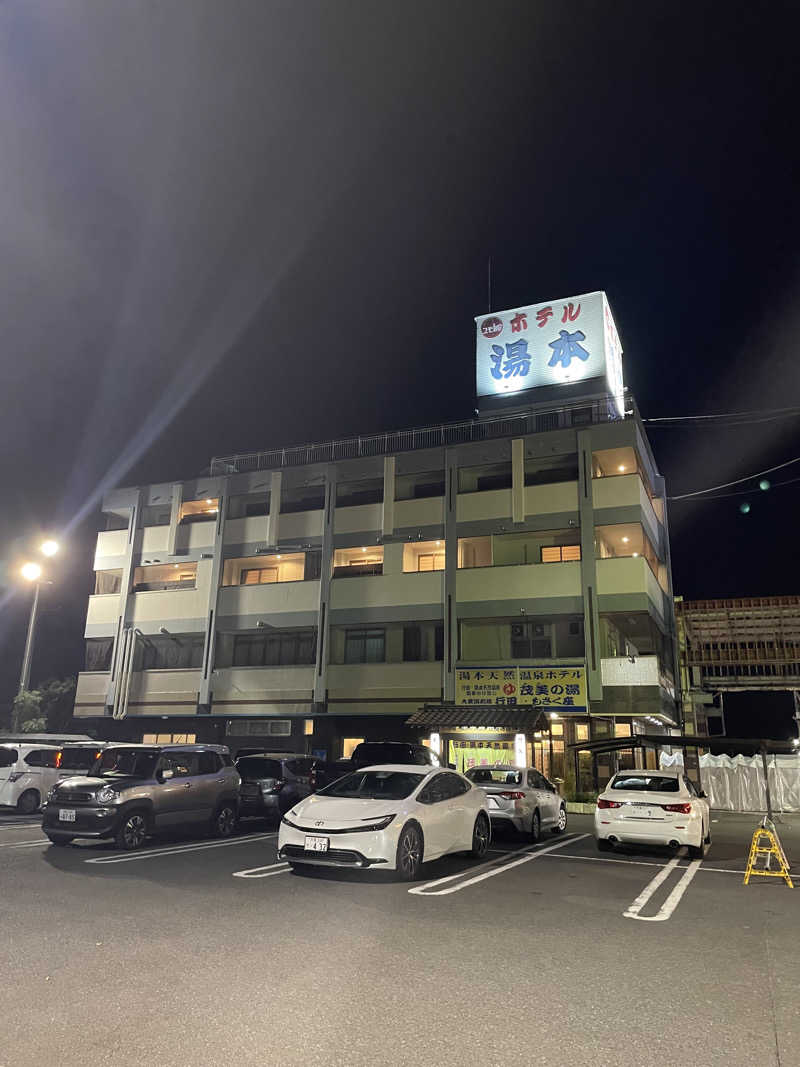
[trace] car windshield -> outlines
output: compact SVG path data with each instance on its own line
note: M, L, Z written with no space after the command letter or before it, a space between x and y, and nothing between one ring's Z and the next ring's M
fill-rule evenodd
M281 776L281 765L279 761L255 756L239 758L236 765L241 777L249 779L272 778L278 780Z
M92 775L96 777L111 778L122 776L126 776L146 779L152 777L158 756L158 751L132 748L114 748L105 750L98 759L92 769Z
M619 790L653 792L679 792L679 779L675 777L668 777L660 775L634 774L616 775L611 787L612 790Z
M368 771L349 774L321 790L316 794L344 798L398 800L408 797L420 784L425 776L410 772L380 771Z
M62 751L61 759L59 765L61 770L80 770L87 771L91 769L94 763L99 757L101 753L94 747L83 748L77 747L70 748L66 746Z
M466 773L466 777L477 784L487 783L510 784L518 785L522 783L522 772L508 767L497 768L477 767L469 769Z

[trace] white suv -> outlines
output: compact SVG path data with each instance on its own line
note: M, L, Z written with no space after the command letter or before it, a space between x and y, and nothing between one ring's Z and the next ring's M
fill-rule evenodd
M24 743L0 743L0 807L15 807L21 814L31 814L37 811L50 790L60 778L60 747L40 744Z

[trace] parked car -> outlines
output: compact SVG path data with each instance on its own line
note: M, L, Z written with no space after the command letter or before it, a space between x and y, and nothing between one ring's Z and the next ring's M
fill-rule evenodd
M407 742L388 741L362 742L355 746L351 757L326 764L319 769L320 785L327 784L361 767L388 764L401 765L440 766L440 760L435 751L424 745Z
M107 742L94 741L65 744L62 748L58 763L59 780L79 775L87 775L106 746Z
M396 871L404 881L416 878L423 863L453 852L469 852L478 860L486 854L491 834L486 795L461 774L427 765L376 765L354 771L298 803L282 817L278 841L278 857L293 866L310 865L362 868L377 866Z
M237 757L236 764L241 780L239 810L241 816L257 816L276 821L293 805L313 792L317 785L317 774L322 762L305 754L260 752L256 754L252 753Z
M566 803L554 785L535 768L518 768L500 764L489 767L476 767L466 771L466 777L487 794L488 810L493 826L513 827L519 833L527 833L532 841L539 841L543 828L558 833L564 832L567 825Z
M21 814L32 814L39 809L44 799L59 777L58 765L60 752L59 746L19 743L0 744L0 807L15 807Z
M710 807L705 793L697 789L682 769L652 771L625 771L617 773L598 797L594 819L594 829L598 850L609 851L618 843L634 843L664 845L672 847L687 846L690 857L699 858L704 855L704 846L710 844Z
M102 752L87 776L74 776L58 783L48 795L43 818L43 830L54 845L66 845L76 838L113 838L118 848L132 850L142 847L148 835L161 829L205 825L217 836L229 836L235 828L238 812L240 778L226 747L215 745L109 745Z

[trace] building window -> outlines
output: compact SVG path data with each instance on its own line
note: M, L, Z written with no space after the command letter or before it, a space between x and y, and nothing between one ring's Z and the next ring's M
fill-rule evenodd
M280 508L280 514L295 513L323 510L325 506L325 485L316 485L314 486L304 486L292 488L284 488L281 493Z
M190 635L154 635L139 638L136 648L136 670L157 670L198 668L202 666L205 639L203 634L192 634Z
M435 541L413 542L405 544L403 548L403 569L404 573L426 572L444 570L445 566L445 554L444 541L440 539Z
M133 592L160 591L183 589L195 589L196 583L197 563L176 563L172 564L143 566L135 567L133 581Z
M552 645L549 624L527 621L529 622L511 623L511 658L516 659L549 659L552 655Z
M403 661L408 662L417 662L423 659L423 653L422 630L418 624L411 624L406 624L403 629Z
M194 744L196 741L196 734L192 733L163 733L159 734L152 733L143 735L141 744L150 745L179 744Z
M316 655L316 630L301 630L299 631L277 631L267 634L250 635L240 634L234 637L232 658L234 667L311 665L315 663Z
M141 526L146 527L169 525L171 520L171 503L166 503L143 506L141 513Z
M466 569L476 567L487 567L492 565L492 539L490 536L458 538L458 567Z
M339 483L336 488L336 507L342 507L374 504L383 502L383 478L363 480L349 483Z
M595 555L599 559L626 557L645 557L655 577L664 585L666 581L666 569L662 575L662 568L655 549L640 523L629 523L595 527Z
M383 546L369 547L363 546L355 548L339 549L334 552L333 567L333 578L363 575L381 575L383 571Z
M222 586L268 584L304 580L306 571L306 554L301 553L281 553L226 560L223 567Z
M235 495L231 496L229 500L227 514L229 519L235 519L264 516L269 515L270 501L270 495L269 490L255 493Z
M198 522L212 521L216 519L219 509L219 498L203 498L195 501L187 501L182 503L179 514L179 523L184 524Z
M427 472L396 476L395 485L395 500L400 501L444 496L445 488L445 476L444 471Z
M127 515L122 515L114 513L106 513L105 518L105 527L106 531L127 530L129 523L129 519Z
M101 570L95 572L95 587L94 591L95 595L106 595L119 593L121 589L122 573L122 569L113 569L111 570Z
M102 672L110 670L113 647L113 638L101 638L99 639L87 639L85 645L85 671L90 672Z
M342 745L342 759L349 759L351 758L356 747L364 741L364 738L360 737L356 737L352 738L344 738Z
M559 562L580 561L581 557L581 552L580 545L574 545L552 546L541 546L541 562L546 563Z
M443 661L444 657L444 627L443 623L436 623L434 631L434 661Z
M345 636L345 647L344 662L348 664L385 662L385 631L381 629L374 629L347 630Z
M578 458L576 453L571 455L524 459L524 485L529 486L570 482L578 481Z
M503 489L510 489L512 485L512 465L510 460L500 463L460 468L458 472L458 493L467 493Z

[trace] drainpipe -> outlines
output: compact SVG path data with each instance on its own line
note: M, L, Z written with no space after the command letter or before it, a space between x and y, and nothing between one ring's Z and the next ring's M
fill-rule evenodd
M114 698L112 708L112 717L116 720L119 716L119 709L125 674L124 675L129 639L131 635L131 631L129 627L124 627L121 633L121 646L118 656L118 668L117 677L114 689Z
M124 690L122 697L119 718L122 719L126 717L127 713L131 681L133 671L136 647L138 637L143 636L138 628L133 628L130 637L128 649L125 680L124 681Z

